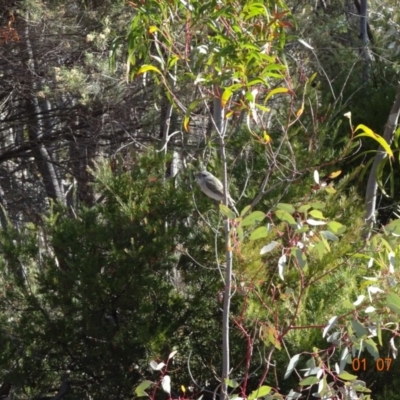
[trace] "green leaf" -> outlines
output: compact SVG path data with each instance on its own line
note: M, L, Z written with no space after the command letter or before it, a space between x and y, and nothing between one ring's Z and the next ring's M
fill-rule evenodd
M242 242L244 237L244 235L243 228L239 226L237 226L236 229L236 231L239 242Z
M227 379L225 381L227 385L228 386L235 389L235 388L239 387L239 383L235 380Z
M276 216L281 220L281 221L289 223L291 225L297 226L297 224L293 217L289 212L283 210L279 210L279 209L275 211Z
M254 225L260 222L265 218L266 214L260 211L254 211L242 220L240 224L243 228L243 226L247 226Z
M313 82L318 75L318 73L316 72L308 79L308 83L307 81L308 85L309 85Z
M283 74L280 74L272 72L266 72L265 75L263 70L263 73L265 76L266 77L281 79L285 77L284 76Z
M188 107L187 112L189 114L196 109L196 107L200 104L202 104L202 101L199 99L195 99L197 100L192 101Z
M252 54L256 54L260 52L260 48L257 46L251 43L247 43L243 44L242 48L245 49L252 50L256 52L254 53L250 53ZM263 84L265 83L263 82L262 82Z
M264 112L269 112L272 110L268 107L266 107L261 105L257 103L255 103L255 107Z
M328 242L325 238L324 235L320 235L321 240L323 243L327 252L330 252L331 251L330 246Z
M395 180L395 172L394 174L392 163L390 159L390 163L391 173L389 174L390 192L390 197L395 197L395 186L394 188Z
M146 381L141 382L135 390L135 393L137 397L146 397L149 395L144 391L148 388L154 383L148 380L144 380Z
M254 103L254 97L253 93L249 92L246 92L245 95L246 99L251 103Z
M306 256L299 248L295 247L293 248L292 248L291 252L295 257L300 267L303 268L307 265L307 260Z
M220 212L228 218L230 219L234 219L236 218L236 214L225 205L224 204L220 204L219 206Z
M240 216L244 216L248 211L249 210L251 209L251 205L246 206L240 213Z
M319 241L319 242L315 244L314 249L315 250L317 251L319 259L322 260L324 256L327 252L325 245L322 241Z
M277 63L273 64L269 64L265 69L265 71L281 70L282 71L286 70L286 66L280 64L276 64Z
M297 211L300 213L307 213L307 212L311 207L310 205L306 204L301 206L300 206Z
M248 400L255 400L256 398L260 398L265 396L269 394L271 390L271 387L267 386L261 386L261 387L257 389L250 393Z
M228 89L232 92L234 92L239 90L244 86L241 84L234 84L230 86L225 89L225 90L229 90ZM202 102L201 99L200 102Z
M314 209L309 212L309 215L315 218L321 219L325 219L325 218L322 213L321 211L317 210Z
M332 194L332 195L336 193L337 193L336 189L332 188L334 187L329 186L324 188L325 192L329 193L327 194Z
M379 352L375 343L372 338L367 338L364 342L364 344L367 350L375 360L379 358Z
M343 225L335 221L331 221L327 224L327 228L333 233L337 235L339 235L343 234L346 230L346 226Z
M366 393L370 393L372 392L371 389L367 388L367 387L360 385L362 384L357 384L352 386L353 388L356 392ZM361 381L358 382L362 382L365 386L365 383ZM366 396L365 399L368 399Z
M396 130L394 135L394 139L393 141L396 148L399 148L400 146L400 140L399 142L400 136L400 125Z
M317 202L314 202L310 203L310 206L315 209L324 210L326 208L326 204L325 203L316 201Z
M382 194L386 196L386 197L390 197L390 196L386 191L384 182L384 180L385 182L387 177L385 172L386 168L385 168L387 163L391 160L387 158L383 158L379 163L376 172L376 178L378 185L382 192Z
M298 383L302 386L310 386L315 384L319 382L319 378L318 378L314 376L310 376L303 380Z
M284 203L278 203L276 207L278 209L283 210L289 213L289 214L293 214L295 212L295 208L290 204Z
M382 331L380 322L378 320L377 327L377 334L379 345L382 346Z
M266 84L265 80L264 80L260 78L257 78L247 83L247 86L251 87L252 86L260 84L262 84L266 86Z
M231 90L227 89L225 89L221 97L221 104L224 109L226 105L232 95L233 94Z
M297 364L300 358L301 354L297 354L291 358L284 376L284 379L286 379L290 376Z
M267 95L265 99L264 104L268 101L270 97L277 94L288 93L289 91L289 89L281 87L282 88L276 88L270 91Z
M357 338L362 338L367 336L368 334L368 330L361 324L356 320L352 320L351 323L354 330L356 334Z
M344 299L341 304L342 304L342 306L346 309L354 309L356 308L352 302L347 299Z
M397 294L391 293L386 297L386 303L390 310L394 312L399 315L400 315L400 298Z
M320 233L326 240L337 241L339 241L339 238L335 235L332 233L328 231L325 231L321 230Z
M355 375L353 375L345 371L338 375L339 379L340 378L347 381L353 381L359 378Z
M362 130L365 132L355 136L356 139L362 137L369 137L373 139L379 143L390 157L393 158L393 153L389 145L384 138L379 135L375 133L369 128L363 124L359 124L356 128L354 132L357 132L358 130Z
M309 231L310 229L311 228L307 225L305 225L299 228L296 228L295 232L298 233L304 233Z
M326 377L324 377L319 381L318 390L318 394L323 395L323 398L325 398L329 391L329 394L331 394L330 390L327 391L327 386L328 386Z
M400 219L396 219L384 227L384 229L387 233L392 234L396 236L400 236Z
M267 227L263 226L255 229L251 234L249 239L252 240L256 240L258 239L267 237L269 233L269 229Z
M168 67L171 68L180 60L180 57L174 54L169 58L168 63Z

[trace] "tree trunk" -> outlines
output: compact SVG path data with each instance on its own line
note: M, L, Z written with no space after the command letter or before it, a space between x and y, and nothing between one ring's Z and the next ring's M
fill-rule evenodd
M380 145L378 152L372 165L367 184L365 204L366 208L366 221L372 229L376 221L376 204L378 187L377 178L377 172L379 165L387 155L383 148ZM395 99L386 124L383 136L387 143L391 144L394 138L394 134L397 126L400 114L400 82L397 88Z
M37 60L33 45L30 36L29 18L27 18L26 25L26 48L29 55L29 59L27 68L30 69L31 89L29 96L26 102L26 107L30 115L28 126L29 139L36 144L32 151L39 171L42 176L47 195L54 200L65 203L60 181L58 177L54 166L54 162L44 140L46 136L51 133L52 125L55 125L55 121L50 120L49 105L48 101L44 99L40 99L38 94L43 88L35 75L41 76L37 64Z
M361 53L363 61L363 81L364 83L368 82L369 76L369 70L371 59L369 54L368 43L369 44L367 27L368 25L367 4L367 0L361 0L360 15L360 34L362 42L362 53Z

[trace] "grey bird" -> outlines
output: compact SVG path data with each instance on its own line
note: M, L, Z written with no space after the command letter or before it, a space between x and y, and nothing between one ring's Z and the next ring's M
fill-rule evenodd
M209 172L204 170L196 174L196 180L202 191L209 197L215 200L219 201L223 201L224 196L223 189L223 185L220 180L213 175ZM228 193L228 197L229 205L233 208L237 215L240 215L235 207L235 203Z

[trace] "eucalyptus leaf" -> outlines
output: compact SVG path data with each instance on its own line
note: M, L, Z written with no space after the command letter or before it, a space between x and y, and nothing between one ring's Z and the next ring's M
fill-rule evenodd
M255 225L263 221L265 217L265 213L264 213L260 211L254 211L247 216L240 222L240 226L245 227L243 226L248 226Z
M141 382L135 390L135 393L137 397L146 397L149 395L144 391L147 389L154 383L148 380L145 380Z
M338 319L338 317L337 316L333 316L328 322L327 326L324 329L322 337L324 338L329 331L335 326Z
M260 251L260 255L262 255L272 251L273 250L278 246L279 246L279 242L273 241L267 245L263 247Z
M393 293L390 293L386 298L386 303L390 310L394 312L399 315L400 315L400 298L397 294Z
M309 218L309 219L306 220L307 223L312 226L319 226L326 225L326 222L325 221L321 221Z
M338 377L344 380L349 381L353 381L357 379L357 376L355 375L353 375L347 372L348 371L343 371Z
M326 240L335 241L339 241L339 238L335 235L329 231L325 231L323 229L320 233Z
M361 323L356 320L352 320L351 323L357 338L363 338L367 336L368 335L368 331Z
M289 223L290 225L297 226L297 224L295 220L292 215L288 212L287 211L278 209L275 212L276 215L281 221Z
M346 227L343 225L335 221L331 221L327 224L327 228L333 233L337 235L343 234L346 230Z
M236 215L230 208L223 204L220 204L219 206L220 212L228 218L231 219L235 219L236 217Z
M366 349L371 355L375 360L379 358L379 352L377 346L372 338L367 338L364 342L365 347Z
M384 227L384 230L389 233L396 236L400 236L400 219L396 219Z
M299 382L300 385L303 386L310 386L319 383L319 379L317 377L311 376Z
M287 212L291 214L293 214L295 212L295 208L290 204L284 203L278 203L276 207L276 208Z
M296 210L300 213L307 213L307 212L311 207L311 205L307 204L305 204L301 206Z
M272 388L268 386L261 386L261 387L257 389L250 393L248 400L254 400L258 398L263 397L269 394Z
M295 257L300 267L303 268L307 265L307 260L306 255L297 247L293 247L295 248L292 248L291 252Z
M256 240L262 238L264 238L268 236L269 232L268 228L264 226L256 228L250 235L250 240Z
M286 379L290 376L297 364L300 358L301 354L297 354L290 359L290 360L284 376L284 379Z
M321 219L325 219L325 218L321 211L319 210L314 210L316 209L309 211L309 215L313 217L314 218Z
M281 279L284 280L284 275L283 277L285 267L286 265L287 258L285 254L283 254L278 261L278 272Z
M239 383L235 380L231 379L226 379L225 381L227 385L228 386L234 389L238 387L239 387Z

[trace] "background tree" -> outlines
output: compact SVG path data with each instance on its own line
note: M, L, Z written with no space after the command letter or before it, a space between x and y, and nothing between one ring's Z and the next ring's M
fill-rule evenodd
M376 355L392 357L397 353L397 315L400 307L397 293L398 223L394 220L367 242L361 237L364 187L355 183L362 170L359 159L352 163L349 157L358 146L356 127L362 122L380 134L393 101L391 84L397 75L395 36L397 12L370 2L369 25L373 38L370 82L363 84L358 10L338 2L314 2L263 4L250 1L224 2L93 2L29 1L4 4L1 25L1 94L2 168L1 297L1 395L19 398L126 398L146 392L153 398L168 397L159 388L165 375L172 377L172 397L177 397L180 385L195 387L180 393L182 398L197 398L219 389L223 359L221 348L223 293L231 293L229 354L231 381L224 381L228 393L253 398L275 394L296 397L307 391L330 397L368 396L367 386L379 380L373 394L396 392L396 378L389 382L373 368ZM254 207L238 218L222 206L218 211L194 184L192 171L203 165L222 179L241 210L250 204ZM357 375L367 384L358 383L352 363L360 353L368 359L368 368ZM229 245L222 232L223 214L230 220ZM226 251L232 256L233 274L223 262ZM354 127L341 114L351 110Z

